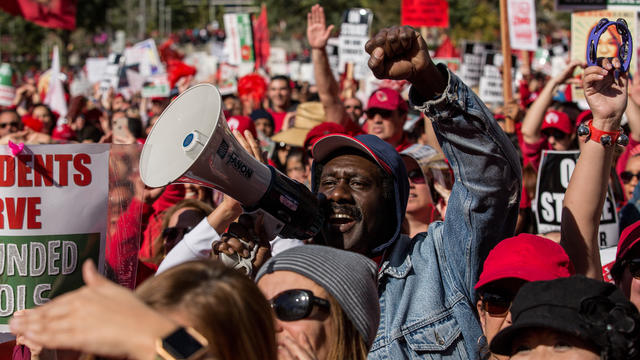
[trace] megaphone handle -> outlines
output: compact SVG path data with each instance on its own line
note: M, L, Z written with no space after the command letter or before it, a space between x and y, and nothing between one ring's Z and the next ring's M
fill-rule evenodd
M256 256L259 245L256 243L252 249L248 258L244 258L236 253L231 256L223 253L219 253L219 259L228 267L243 271L246 275L251 276L253 273L253 267L252 263ZM251 213L246 213L255 221L261 215L263 215L263 227L269 239L272 239L276 237L284 225L274 217L267 213L261 210L256 211ZM235 236L245 247L249 247L249 243L241 239L237 236Z

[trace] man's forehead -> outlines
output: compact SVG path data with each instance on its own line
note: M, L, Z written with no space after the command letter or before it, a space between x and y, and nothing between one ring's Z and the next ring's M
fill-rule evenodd
M2 121L6 121L9 122L15 120L16 120L19 118L17 114L16 114L12 112L8 111L1 114L0 113L0 118Z
M377 163L372 159L370 157L359 151L351 148L345 148L337 151L328 156L328 160L324 160L323 174L327 171L339 168L343 171L345 167L350 168L354 171L362 170L369 171L377 171L381 169Z

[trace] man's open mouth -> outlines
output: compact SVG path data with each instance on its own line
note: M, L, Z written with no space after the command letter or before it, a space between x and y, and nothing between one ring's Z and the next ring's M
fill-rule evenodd
M343 207L333 207L328 217L328 221L331 226L337 228L341 233L347 232L353 228L359 218L357 210L349 208Z

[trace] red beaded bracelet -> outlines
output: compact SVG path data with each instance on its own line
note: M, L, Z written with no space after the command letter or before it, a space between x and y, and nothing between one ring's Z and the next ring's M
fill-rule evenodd
M589 120L586 126L582 124L578 127L577 132L578 136L586 136L585 141L592 140L606 146L616 143L622 146L626 146L630 140L628 138L621 127L618 131L605 131L595 128L592 124L592 120Z

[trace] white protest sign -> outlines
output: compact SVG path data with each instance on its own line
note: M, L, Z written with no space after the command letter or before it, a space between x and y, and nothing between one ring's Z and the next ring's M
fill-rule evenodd
M255 59L254 54L251 22L248 14L243 13L224 14L224 25L227 36L225 40L225 51L228 56L228 63L240 66L243 63L254 63Z
M502 76L500 72L503 62L502 54L492 51L488 51L483 55L482 66L482 75L479 84L479 95L482 100L487 103L501 103L504 101L502 85ZM515 72L515 58L512 57L512 72ZM515 78L513 74L511 78ZM515 86L511 87L515 90Z
M270 47L270 55L267 64L271 76L278 75L284 75L289 74L289 69L287 61L287 56L286 49L279 47Z
M155 42L152 38L133 44L132 50L129 50L134 57L133 61L139 61L139 72L146 77L159 74L164 74L166 70L159 56Z
M544 150L538 173L535 201L531 205L535 214L539 233L544 233L556 231L560 231L564 195L567 188L579 155L579 151L560 151ZM599 234L599 244L601 249L616 246L618 241L619 234L618 221L614 198L610 186L605 200L600 221Z
M490 50L494 47L490 44L474 42L463 42L462 49L462 62L460 66L460 71L458 74L463 82L470 87L475 87L479 85L482 68L483 55L486 51Z
M98 82L102 80L107 68L109 62L107 58L92 58L86 58L86 69L88 80L91 84Z
M12 105L15 95L15 89L12 84L12 76L13 72L9 63L0 63L0 106L8 106Z
M85 260L92 259L101 272L105 267L105 245L107 225L109 144L75 144L70 145L37 145L26 147L20 155L13 157L6 146L0 147L0 186L2 190L0 197L0 261L3 265L0 269L0 332L8 332L8 321L14 312L39 305L63 293L82 286L81 266Z
M364 49L364 45L369 39L369 33L373 16L372 10L359 8L353 8L346 11L343 15L343 21L340 29L338 54L339 60L338 68L343 72L346 64L350 63L354 64L354 78L361 78L366 72L368 57Z
M508 0L509 29L510 41L512 49L535 51L538 48L537 43L537 34L536 23L535 4L533 0Z

